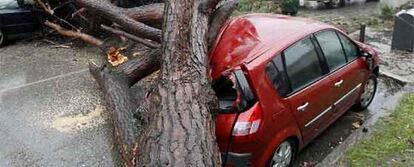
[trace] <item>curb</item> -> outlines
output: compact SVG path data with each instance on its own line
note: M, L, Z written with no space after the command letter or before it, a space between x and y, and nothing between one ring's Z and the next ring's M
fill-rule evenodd
M386 70L381 70L380 68L380 75L382 75L389 78L393 79L403 84L412 83L414 83L414 80L411 80L408 78L403 77L398 75Z

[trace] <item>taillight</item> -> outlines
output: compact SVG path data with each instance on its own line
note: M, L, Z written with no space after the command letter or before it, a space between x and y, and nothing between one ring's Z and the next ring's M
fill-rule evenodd
M259 103L256 103L248 110L240 115L236 123L235 124L232 134L234 136L247 136L255 133L258 132L261 122L261 111Z
M252 134L257 132L257 131L259 127L261 119L251 122L236 122L233 132L233 136L244 136Z

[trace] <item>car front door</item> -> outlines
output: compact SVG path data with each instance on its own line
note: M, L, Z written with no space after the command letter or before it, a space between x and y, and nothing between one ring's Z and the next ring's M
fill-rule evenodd
M334 30L326 30L315 34L315 37L320 47L325 58L330 71L329 75L331 79L334 83L330 86L333 90L333 95L335 100L333 104L334 110L333 117L332 121L341 115L351 107L357 99L363 83L368 74L364 67L366 65L363 61L358 58L358 50L355 44L345 36Z
M315 47L315 44L311 38L308 37L294 44L283 52L284 63L290 87L290 91L284 96L287 96L283 99L289 103L293 114L302 133L303 140L306 143L318 135L327 125L326 123L331 116L330 116L332 109L332 81L325 75L327 72L323 66L323 62Z

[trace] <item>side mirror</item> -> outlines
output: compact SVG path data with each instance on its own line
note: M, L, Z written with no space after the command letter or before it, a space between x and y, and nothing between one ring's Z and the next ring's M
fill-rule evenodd
M372 55L369 53L365 51L361 50L361 52L360 56L365 58L365 60L369 69L369 70L373 70L373 64L374 66L373 62Z
M361 53L361 57L370 58L372 58L372 55L368 53L367 52L362 50Z

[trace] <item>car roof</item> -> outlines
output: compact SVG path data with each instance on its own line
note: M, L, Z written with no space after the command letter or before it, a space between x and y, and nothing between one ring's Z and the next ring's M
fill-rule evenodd
M335 27L321 22L309 19L297 17L292 17L283 15L267 14L248 14L230 19L220 32L216 42L209 56L209 58L211 69L211 74L214 78L222 72L229 68L232 68L241 64L250 62L265 52L272 49L280 50L286 47L308 35L317 31L330 28L336 29Z

